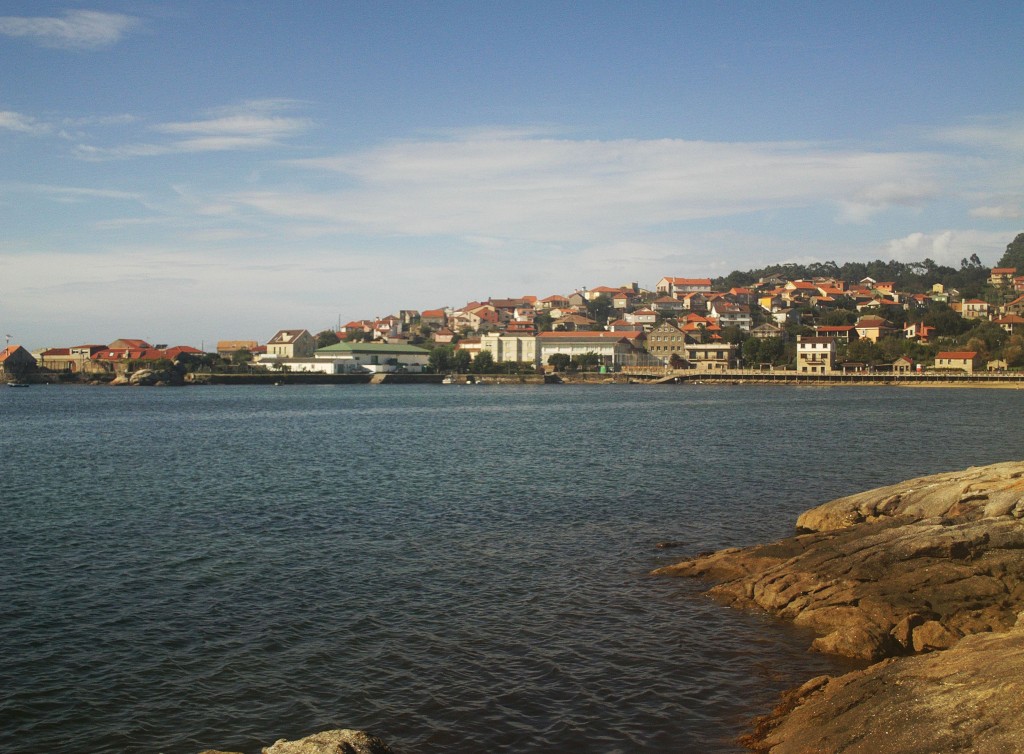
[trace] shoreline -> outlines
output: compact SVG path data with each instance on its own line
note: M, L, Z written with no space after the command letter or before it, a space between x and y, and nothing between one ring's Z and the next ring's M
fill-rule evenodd
M535 374L518 375L496 374L466 375L451 386L564 385L641 385L686 387L693 385L731 387L754 386L798 387L871 387L989 389L1024 390L1024 375L977 375L972 378L949 375L894 376L866 375L832 375L828 376L776 373L770 375L732 372L708 373L703 372L656 374L623 372L605 374L595 373L576 374L558 373L553 375ZM306 385L356 385L373 384L396 385L425 384L441 385L447 374L333 375L314 373L280 374L223 374L187 373L175 382L156 379L139 383L109 375L87 375L39 374L26 381L33 385L62 385L116 387L125 386L190 387L236 385L291 386Z
M784 694L777 708L753 721L753 729L738 742L756 752L856 751L860 752L1011 751L1024 737L1024 524L1024 460L923 477L833 500L799 516L796 535L773 543L700 555L654 571L654 575L698 578L712 583L706 594L728 606L766 611L816 633L810 649L871 663L867 667L837 676L819 676Z

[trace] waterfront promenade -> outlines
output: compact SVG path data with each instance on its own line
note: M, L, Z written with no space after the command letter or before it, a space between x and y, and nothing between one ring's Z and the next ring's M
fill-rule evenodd
M674 383L707 384L769 384L792 385L871 385L922 386L960 386L1024 388L1024 372L1001 373L977 373L907 372L903 373L883 372L835 372L827 374L811 374L782 369L765 370L749 369L736 369L715 371L677 370L655 367L625 367L620 374L631 379L647 381L658 384Z

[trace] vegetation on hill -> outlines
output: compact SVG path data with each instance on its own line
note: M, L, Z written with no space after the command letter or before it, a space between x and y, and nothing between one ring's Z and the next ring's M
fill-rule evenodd
M1008 244L1006 249L996 266L1002 268L1016 267L1019 275L1024 269L1024 233L1020 233Z
M727 290L734 287L745 287L773 277L788 280L822 278L831 278L852 282L856 282L868 277L880 282L894 282L898 290L912 293L929 291L935 283L940 283L948 289L955 288L965 297L976 297L980 294L988 279L990 269L982 264L977 255L973 254L970 258L963 259L959 269L938 264L930 259L908 263L895 261L847 262L841 265L833 261L812 263L805 265L793 263L774 265L759 269L732 272L728 275L712 281L716 290ZM1020 241L1020 254L1024 257L1024 233L1011 246ZM1024 268L1024 259L1020 267Z

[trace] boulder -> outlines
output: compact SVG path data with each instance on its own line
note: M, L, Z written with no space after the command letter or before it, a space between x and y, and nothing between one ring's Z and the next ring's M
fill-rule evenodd
M394 754L393 750L380 739L364 731L349 729L332 729L313 734L295 741L280 739L272 745L262 749L262 754ZM205 750L199 754L242 754L239 752L232 752L217 750Z
M279 740L274 744L261 750L263 754L393 754L391 748L380 739L363 731L347 729L335 729L314 734L296 741Z
M997 752L1021 750L1024 731L1024 629L1018 615L1024 615L1024 462L1011 462L922 478L838 499L800 515L797 535L775 543L698 556L661 569L655 574L699 577L715 582L708 593L729 604L764 609L815 631L814 650L875 662L871 667L834 678L820 677L786 694L772 714L760 719L742 743L756 751L789 754L816 752L927 754L934 752Z
M1019 752L1024 738L1024 630L1018 627L1008 632L978 634L961 639L951 650L888 661L837 678L819 677L783 697L782 703L770 714L756 721L754 732L741 741L752 750L774 754L803 754L807 752L843 752L847 754L933 754L937 752Z

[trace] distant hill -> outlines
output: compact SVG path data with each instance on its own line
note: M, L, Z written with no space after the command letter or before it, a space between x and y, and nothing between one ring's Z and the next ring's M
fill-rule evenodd
M963 259L959 269L938 264L930 259L908 263L895 261L847 262L840 265L833 261L803 265L793 263L768 266L764 268L745 271L733 271L727 276L713 280L715 288L720 290L751 285L762 279L777 276L788 280L820 278L833 278L850 282L856 282L868 277L880 282L893 282L901 292L925 292L938 282L949 288L956 288L965 296L978 296L988 277L991 269L983 265L977 255L973 254L970 258ZM1021 242L1021 252L1024 256L1024 233L1017 237Z

